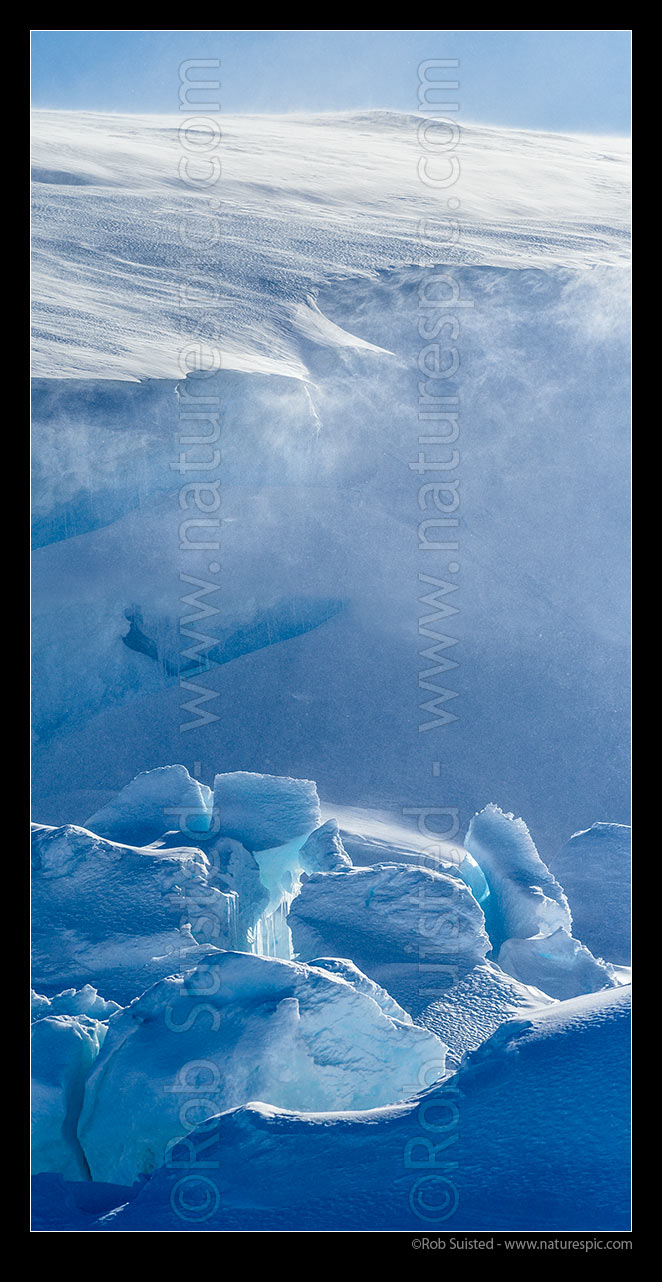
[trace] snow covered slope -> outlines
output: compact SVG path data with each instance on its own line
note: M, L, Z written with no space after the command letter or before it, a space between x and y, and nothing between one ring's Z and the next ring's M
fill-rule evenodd
M289 1229L530 1230L628 1230L630 1222L628 1187L629 1059L629 994L627 990L566 1001L505 1025L466 1061L459 1073L406 1105L364 1112L303 1115L255 1103L226 1113L200 1127L143 1188L118 1190L106 1207L120 1208L106 1219L75 1208L74 1198L62 1210L81 1227L108 1231L155 1230ZM63 1199L51 1185L51 1197Z
M459 238L448 245L445 198L418 179L420 117L384 112L343 116L222 119L219 240L204 253L181 243L180 223L207 210L204 197L178 178L180 119L37 112L34 119L35 465L35 818L47 823L81 823L139 771L181 758L187 696L177 685L195 642L181 632L181 617L201 617L182 572L219 590L203 598L211 668L203 682L215 695L203 708L220 718L184 738L209 785L212 767L316 778L323 798L397 810L419 802L433 742L444 764L442 804L461 806L465 821L489 799L531 819L549 857L572 832L599 819L628 821L625 775L625 675L628 157L625 140L577 138L468 126L460 133ZM461 299L460 370L447 389L460 395L460 551L447 630L458 642L443 684L458 693L442 732L418 733L425 693L417 688L425 559L417 549L419 422L420 295L438 265L451 267ZM198 333L220 344L222 371L206 385L222 408L222 572L210 576L208 554L180 550L177 461L182 449L181 350ZM195 307L181 309L180 289L190 290Z
M178 379L182 336L178 321L179 283L200 284L202 299L223 328L223 368L308 378L304 346L370 350L382 346L338 327L309 297L322 283L418 262L440 261L508 267L600 266L625 260L628 225L627 181L628 143L621 139L580 138L469 126L461 131L463 233L458 248L445 246L449 234L432 226L422 244L417 219L438 219L441 195L418 178L417 164L422 152L417 130L424 118L385 111L319 116L251 116L222 118L222 179L213 190L223 231L218 244L201 256L199 244L209 232L209 193L179 178L181 118L35 111L34 115L36 376L49 378ZM178 226L187 217L189 245L182 245Z

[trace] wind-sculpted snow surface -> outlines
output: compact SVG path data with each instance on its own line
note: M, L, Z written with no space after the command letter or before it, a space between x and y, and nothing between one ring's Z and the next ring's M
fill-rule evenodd
M230 952L210 957L184 977L172 977L157 984L111 1021L101 1057L90 1075L78 1133L93 1179L130 1184L141 1174L149 1174L164 1163L174 1142L204 1118L256 1099L275 1106L306 1112L367 1108L408 1098L422 1080L437 1080L444 1075L445 1047L435 1035L385 1012L371 994L329 971L275 959Z
M53 994L70 985L99 984L105 994L122 1004L133 999L156 979L194 962L212 948L233 946L237 895L220 890L211 882L209 861L203 852L191 847L166 851L123 846L101 838L82 828L67 826L57 829L35 825L33 831L32 891L33 903L33 982L37 990Z
M439 223L439 192L422 182L416 169L422 151L418 131L426 117L379 111L351 114L223 117L223 174L217 186L224 235L209 250L207 191L177 177L183 151L177 118L39 111L34 114L36 374L51 377L174 378L180 375L176 293L180 278L198 286L202 308L222 308L224 367L305 378L305 344L351 351L380 347L332 322L308 297L321 282L422 260L523 267L550 263L583 266L622 262L627 251L628 213L627 186L628 146L626 139L585 139L475 126L463 126L462 236L455 246ZM176 234L184 217L189 230L186 244ZM200 261L200 241L205 242L205 272Z
M172 1153L172 1158L140 1190L127 1190L116 1200L126 1204L104 1221L78 1213L78 1222L102 1230L371 1230L456 1230L625 1231L629 1229L629 990L561 1002L503 1025L447 1083L403 1105L364 1112L304 1115L257 1103L226 1112L202 1126ZM429 1168L431 1145L444 1140L443 1167Z
M437 994L426 1002L419 998L415 1012L417 1022L434 1032L448 1045L447 1064L449 1068L457 1067L466 1053L475 1050L493 1034L502 1024L554 1003L554 999L529 983L524 984L492 962L486 961L478 964L443 994Z

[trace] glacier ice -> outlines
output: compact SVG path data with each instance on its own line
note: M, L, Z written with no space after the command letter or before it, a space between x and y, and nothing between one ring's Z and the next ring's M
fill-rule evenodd
M539 934L527 939L515 938L504 941L499 951L499 964L508 972L523 983L537 987L552 997L566 999L616 986L621 982L613 967L599 958L595 958L588 948L566 930L560 927L548 935Z
M301 1114L256 1102L226 1112L197 1128L135 1195L107 1226L116 1231L183 1228L176 1187L184 1176L202 1175L209 1208L203 1226L210 1230L371 1230L522 1231L625 1231L629 1230L630 994L627 988L556 1003L508 1021L467 1057L457 1074L405 1104L359 1112ZM444 1167L430 1166L431 1145L444 1141ZM430 1205L439 1208L440 1218L430 1217Z
M423 1141L414 1124L421 1101L462 1115L462 1204L473 1228L480 1227L479 1185L506 1217L520 1208L532 1225L537 1213L522 1191L533 1178L546 1190L541 1148L528 1155L515 1127L542 1126L538 1109L552 1109L546 1132L553 1143L556 1109L602 1082L599 1055L591 1053L582 1070L591 1082L570 1086L562 1058L587 1032L617 1056L610 1039L624 1008L623 974L591 953L563 927L550 928L555 912L568 913L562 892L546 871L524 825L491 806L474 819L468 839L473 856L449 846L429 856L421 837L360 811L337 820L319 812L315 786L257 777L240 793L241 832L256 844L261 814L283 843L253 851L221 831L210 807L208 832L165 831L146 847L123 845L81 828L34 825L35 963L34 1023L35 1175L41 1180L37 1214L108 1232L135 1222L165 1228L170 1212L163 1201L172 1173L184 1169L201 1144L222 1142L236 1194L208 1227L269 1226L272 1215L296 1226L325 1227L327 1212L315 1197L302 1208L297 1189L313 1157L340 1176L352 1165L347 1223L364 1223L359 1205L367 1189L377 1188L379 1208L367 1213L370 1227L413 1225L411 1203L397 1193L396 1161ZM499 1161L508 1163L500 1182L486 1166L484 1118L491 1108L505 1109ZM505 938L492 962L484 908L495 930L543 923L534 936ZM271 1130L288 1152L291 1182L275 1193ZM125 801L122 822L135 833L145 818L144 789ZM581 1201L573 1174L573 1200L599 1219L605 1215L599 1179ZM243 1205L243 1163L258 1153L257 1199ZM359 859L399 850L404 861L352 865L344 840ZM92 1179L100 1194L86 1202L66 1182ZM507 1101L511 1091L530 1091L532 1103L514 1116ZM570 1203L554 1194L546 1204L569 1224ZM623 1165L620 1132L608 1152ZM510 1062L525 1056L524 1077ZM612 1118L621 1107L606 1091ZM533 1072L550 1079L532 1087Z
M33 825L32 895L34 918L33 943L33 983L40 992L57 993L65 987L98 983L108 997L123 1004L142 992L155 979L194 961L208 950L233 944L232 934L236 921L236 893L222 891L212 883L208 858L201 850L191 847L165 851L119 845L73 825L56 828Z
M288 917L295 954L305 960L317 956L347 957L409 1009L413 991L422 993L454 983L486 955L491 944L485 932L483 911L463 881L456 875L407 864L382 864L304 876L300 893L293 899Z
M210 826L211 790L191 777L183 765L171 765L138 774L113 799L87 819L84 826L100 836L119 842L125 841L133 845L147 845L170 829L176 828L190 832L206 832Z
M90 1068L97 1056L107 1031L107 1024L85 1015L46 1014L34 1021L31 1028L32 1172L56 1172L71 1180L89 1179L89 1171L77 1137L77 1126L83 1099L85 1081Z
M129 1184L163 1164L173 1143L212 1115L255 1100L303 1112L366 1108L403 1100L416 1091L424 1071L429 1083L444 1076L445 1046L433 1033L386 1013L373 997L340 975L302 964L226 951L209 957L182 977L172 976L155 984L110 1022L102 1053L89 1076L78 1133L93 1179Z
M242 950L251 950L256 943L258 925L267 909L270 899L269 892L261 877L260 867L254 854L243 847L240 842L228 837L214 837L205 847L205 852L220 884L235 895L233 910L235 915L234 927L230 939L230 946Z
M335 871L352 866L352 861L344 848L337 821L333 819L329 819L310 834L301 848L300 855L303 866L306 871Z
M629 965L631 958L630 930L631 830L627 825L610 823L594 823L590 828L574 834L550 862L550 869L562 885L570 903L574 931L595 955L621 965Z
M221 835L232 837L254 853L263 850L281 846L299 837L306 837L320 824L321 818L316 787L313 781L238 771L215 775L213 807Z
M312 988L325 984L324 1017L362 999L372 1014L412 1032L411 1014L449 1042L452 1067L465 1050L475 1053L443 1091L462 1116L457 1227L627 1228L627 1059L623 991L552 1002L548 995L595 986L630 954L624 920L625 878L617 824L577 833L546 870L522 824L493 809L474 819L466 858L431 854L415 832L316 807L314 798L264 781L279 775L315 777L322 796L391 807L416 800L430 767L427 737L416 734L415 676L419 651L412 409L417 400L418 302L443 258L468 305L462 319L463 409L472 440L462 459L463 523L461 610L453 618L463 710L432 804L451 798L467 816L492 797L532 819L543 852L602 814L627 819L625 614L627 546L622 425L627 421L627 141L466 127L462 245L434 243L439 197L416 178L418 116L384 112L227 118L223 237L199 301L209 322L222 306L224 367L206 386L223 403L223 573L212 595L207 684L226 720L198 729L190 760L262 782L227 802L232 830L214 832L210 791L179 767L149 768L182 757L182 704L175 674L192 662L180 576L208 585L208 556L181 548L173 448L182 413L201 386L180 372L181 318L173 307L173 272L198 281L199 256L186 248L173 265L172 233L198 196L176 188L177 120L40 111L35 130L36 373L34 412L34 797L39 853L35 874L35 986L37 1095L44 1171L60 1170L80 1188L52 1194L93 1231L183 1227L171 1209L176 1169L162 1166L142 1189L80 1195L85 1167L72 1127L93 1044L87 1020L128 1028L154 981L181 992L184 972L226 965L220 946L288 957L296 941L311 948L309 979L256 1002L266 1039L264 1065L244 1042L231 1063L289 1091L271 1057L311 1018ZM409 1202L419 1172L404 1167L404 1152L422 1153L419 1100L361 1113L303 1113L248 1097L180 1145L184 1158L213 1139L222 1197L212 1228L420 1227ZM253 969L277 963L243 956L241 988L230 1003L230 1040L251 1000ZM359 1080L352 1032L339 1049L344 1062L302 1081ZM116 1072L105 1048L92 1071L108 1137L114 1117L98 1069ZM467 908L461 960L451 955L454 901ZM146 1166L159 1161L159 1121L154 1144L129 1117ZM427 870L453 884L449 899L425 893ZM159 1031L145 1018L134 1036L153 1051ZM140 1070L173 1085L159 1056ZM428 965L452 984L430 995ZM393 1034L376 1042L388 1063Z
M548 934L559 928L571 930L570 910L562 888L540 858L524 821L502 811L498 806L490 804L472 818L465 839L465 847L478 863L489 887L489 897L484 904L487 926L493 950L498 951L503 941L512 937L525 938L541 933Z
M379 368L361 375L369 389L369 422L356 431L355 378L345 371L339 388L322 388L325 428L315 443L305 483L260 487L261 477L250 474L250 460L271 453L270 432L287 442L287 420L266 418L259 449L246 458L243 484L223 478L225 560L222 591L206 599L214 609L210 634L234 635L283 601L328 599L340 582L348 607L316 630L241 657L206 675L204 684L216 692L215 711L228 699L243 711L233 726L220 768L313 776L330 797L414 796L424 753L417 742L404 754L394 746L407 740L412 712L410 700L396 690L389 705L394 733L385 741L377 710L394 673L416 665L416 579L403 530L415 539L416 505L405 483L409 423L402 408L414 390L399 365L392 378ZM538 681L539 633L550 627L547 612L518 571L522 553L506 544L506 517L499 527L499 566L483 565L486 513L495 511L490 489L497 485L501 509L517 511L521 527L536 529L536 575L555 574L562 549L545 532L545 494L531 498L531 469L555 473L551 421L536 437L536 458L510 476L506 494L497 462L512 449L513 427L493 418L499 388L491 385L467 410L486 431L469 462L466 585L458 636L476 638L474 705L482 711L458 727L447 787L466 813L481 805L485 797L524 796L550 849L567 837L563 808L583 823L598 813L626 817L618 774L619 753L602 705L618 706L613 677L620 663L602 629L596 639L584 614L586 558L573 550L574 580L549 602L549 611L568 610L574 629L546 656L548 681ZM49 823L86 822L98 802L71 809L71 794L89 787L111 791L151 762L181 760L180 693L152 660L124 646L127 607L135 601L159 653L183 654L191 641L178 632L182 611L176 494L168 502L144 503L105 527L41 548L35 559L35 728L39 735L35 759L35 817ZM580 308L576 289L555 279L556 302L546 299L551 333L533 341L541 324L540 281L530 280L526 371L540 384L545 346ZM419 283L413 269L389 289L381 284L395 348L413 362L409 298ZM503 277L485 272L469 286L499 332L521 336L506 325L520 301ZM542 770L535 727L577 702L577 734ZM503 724L502 705L516 696L531 709L501 764L489 725ZM367 328L385 323L376 301L377 283L357 282L341 303L368 317ZM604 791L585 762L597 719L607 739L610 787ZM495 383L494 333L471 331L472 357ZM564 454L574 474L591 475L595 459L584 456L584 434L575 428ZM218 763L217 723L200 730L200 758ZM552 422L577 420L578 387L570 379L567 406L558 406ZM581 529L582 511L564 492L563 528ZM203 555L189 553L193 579L210 582ZM577 653L583 649L594 679L578 688ZM504 656L516 641L526 646L515 677ZM481 663L500 636L498 677ZM521 389L521 413L528 413L537 388ZM171 388L172 411L162 430L177 431L177 403ZM593 344L582 341L574 360L594 359ZM256 744L250 728L257 724L274 728ZM615 558L613 518L603 535ZM605 480L603 507L612 510L613 494ZM324 488L325 520L320 519L319 488ZM374 646L374 621L379 618L379 649ZM357 489L366 490L365 504L355 504ZM596 691L590 707L584 685Z
M80 1015L89 1016L99 1021L104 1021L121 1008L117 1002L104 999L92 985L86 984L80 989L67 989L50 998L31 990L31 1020L33 1021L49 1016L68 1015Z
M229 920L224 946L250 951L255 949L259 923L269 908L280 902L281 888L277 883L273 895L263 879L258 858L238 841L217 833L218 826L210 813L210 828L208 832L196 832L191 834L177 830L165 833L150 845L149 850L169 852L176 852L194 842L204 855L207 865L209 883L234 897L228 906Z
M629 977L619 975L610 963L595 957L580 939L573 936L573 923L565 891L540 858L524 822L504 813L496 806L490 805L472 818L465 840L466 847L476 858L488 884L490 894L482 900L494 955L502 969L524 984L540 990L551 997L566 999L618 985Z
M143 613L135 606L127 608L125 616L130 626L122 641L130 649L146 655L158 664L164 678L177 679L181 677L189 679L248 654L302 635L327 623L345 607L343 601L335 598L318 599L293 596L256 609L248 619L229 621L212 635L206 633L203 647L182 648L181 635L194 641L200 638L182 628L179 632L169 617L153 617L147 625L152 635L147 635Z

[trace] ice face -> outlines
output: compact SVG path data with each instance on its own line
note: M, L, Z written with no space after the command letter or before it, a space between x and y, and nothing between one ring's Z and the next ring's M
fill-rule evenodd
M216 392L224 410L224 445L231 438L235 465L222 473L225 554L222 584L208 574L208 556L179 549L177 487L157 500L152 491L173 478L166 446L145 449L149 496L136 505L134 479L123 494L130 507L102 528L87 529L72 515L75 536L42 547L35 558L35 816L47 822L86 822L97 802L70 809L77 790L118 788L147 763L181 760L182 701L173 668L195 641L181 632L183 571L210 592L200 603L213 610L198 626L219 661L201 683L214 693L206 708L217 715L227 697L241 711L220 761L217 722L199 728L199 757L215 768L313 776L327 795L359 804L366 795L416 797L416 782L427 765L425 734L402 753L418 710L391 674L419 667L418 617L427 614L414 560L419 512L412 473L410 404L416 404L416 299L428 269L408 268L389 280L355 279L330 292L326 306L353 316L366 333L378 333L397 358L364 352L360 370L343 364L326 373L313 393L324 425L304 450L288 436L290 423L275 374L262 392L257 447L246 443L242 425L263 375L244 375L244 406L222 370ZM524 797L551 850L567 837L567 813L580 825L598 813L625 819L621 740L616 731L623 695L617 629L604 624L615 604L594 572L597 545L608 555L612 577L621 555L620 482L608 467L597 484L591 438L609 415L615 459L621 419L627 412L614 371L623 367L618 273L587 273L578 281L547 272L462 268L462 288L476 307L465 312L467 363L485 374L467 388L467 414L475 426L474 447L463 460L463 510L467 524L461 610L450 631L463 646L472 641L472 714L453 726L457 742L446 785L466 815L490 797ZM69 416L35 427L35 452L49 478L68 462L51 451L52 437L76 440L78 420L89 418L79 485L83 504L94 463L94 443L115 413L115 389L100 380L86 405L79 390ZM133 444L147 394L136 384L135 410L126 396L122 429L113 432L120 461ZM157 383L153 413L167 442L178 432L178 411L173 382L166 395ZM565 719L563 750L542 760L539 727L558 724ZM136 617L160 661L127 646L128 610ZM605 744L607 782L588 764L595 735ZM505 760L493 726L504 725L521 707ZM607 337L592 334L596 309L620 318ZM562 454L578 485L562 486L557 424L565 424ZM554 585L544 601L519 571L524 558L534 579ZM385 740L379 710L388 688L392 732ZM577 540L590 501L594 537ZM564 378L554 377L551 351L564 350ZM284 461L277 484L260 460ZM320 625L285 637L298 617ZM340 593L346 608L333 614L323 606ZM583 374L587 361L597 372L589 393ZM56 496L63 525L71 497ZM560 637L551 624L562 615L569 623ZM509 415L497 411L507 384ZM553 529L555 517L566 532L562 544ZM183 617L201 618L194 602ZM529 530L524 547L513 530ZM533 404L538 431L530 431Z
M218 723L202 726L195 756L218 769L307 775L317 779L325 795L359 804L367 797L414 797L428 762L428 735L411 736L417 708L392 674L426 668L417 628L426 589L417 581L418 480L410 416L418 396L420 295L444 263L451 266L462 298L462 398L472 447L462 453L462 603L451 634L471 650L472 700L464 700L446 780L448 792L467 815L491 797L516 799L554 850L567 835L567 814L581 827L597 814L625 818L623 614L627 570L623 427L626 421L628 144L473 127L464 134L462 245L439 244L434 234L439 199L417 176L417 117L391 113L277 119L230 119L232 173L223 171L225 233L211 254L207 285L194 248L173 250L172 236L197 195L174 184L178 121L124 116L121 140L110 116L39 112L34 122L36 331L34 640L36 817L48 823L83 822L101 805L84 794L116 790L151 763L181 760L180 697L172 670L196 642L183 631L181 571L215 590L203 628L221 665L210 672L211 712L229 704L239 710L219 761ZM180 550L176 436L196 379L181 377L181 329L172 312L172 272L201 288L200 305L211 316L223 298L223 368L207 382L223 408L223 581L208 578L209 556ZM128 647L129 616L142 619L143 650ZM390 733L385 737L382 710L387 690ZM601 770L596 771L593 744L603 744Z
M456 876L413 865L379 864L368 867L355 867L332 873L316 873L303 880L300 893L292 902L289 919L295 953L303 959L321 955L349 956L358 967L411 1010L412 994L450 986L484 957L489 948L482 910L462 880Z
M83 1015L92 1017L99 1021L104 1021L121 1008L118 1003L101 997L93 986L85 985L80 989L68 989L50 998L32 991L31 996L31 1017L32 1021L48 1016L69 1015Z
M216 775L214 783L214 811L221 835L232 837L253 852L279 847L297 838L306 838L320 823L321 818L316 787L313 781L238 771Z
M625 824L595 823L589 829L574 834L550 863L551 870L561 883L568 897L572 914L574 932L595 955L618 964L629 965L631 956L630 931L631 831Z
M33 867L34 957L33 982L38 989L52 993L66 987L97 983L109 997L123 1004L142 992L149 983L195 961L211 948L226 947L231 942L236 916L236 893L223 891L213 884L209 862L202 850L191 848L164 851L118 845L74 825L56 829L35 825L33 835Z
M160 981L111 1022L102 1057L88 1079L79 1136L93 1178L130 1184L141 1173L150 1173L165 1161L169 1146L204 1118L255 1099L300 1111L368 1108L401 1100L444 1073L445 1047L435 1035L386 1013L368 992L327 970L249 954L221 953L207 959L188 975Z
M255 856L238 842L228 837L213 837L204 848L216 879L224 888L234 893L236 900L234 905L235 923L232 937L228 946L243 951L255 951L258 924L266 911L270 901L269 891L261 878L260 866Z
M103 1042L107 1029L105 1024L87 1016L56 1014L37 1018L31 1029L32 1091L32 1172L57 1172L69 1179L84 1180L91 1177L77 1137L77 1125L83 1098L85 1080Z
M147 845L170 829L177 828L185 831L205 833L210 826L211 793L209 788L190 777L186 767L172 764L139 774L110 802L92 815L84 825L97 835L119 842L126 841L133 845Z
M301 849L301 858L304 869L309 872L314 871L336 871L352 866L352 861L345 849L339 831L338 824L335 819L330 819L310 834Z
M511 939L504 942L499 952L499 963L505 970L525 984L533 985L555 998L565 999L618 986L620 981L612 966L600 959L596 959L587 947L561 927L548 935L539 935L526 939Z
M572 925L568 904L562 888L540 858L525 823L491 804L472 818L464 844L479 866L488 884L489 898L484 901L487 927L493 949L498 951L503 941L512 937L526 938L539 934L548 934L559 928L571 931Z

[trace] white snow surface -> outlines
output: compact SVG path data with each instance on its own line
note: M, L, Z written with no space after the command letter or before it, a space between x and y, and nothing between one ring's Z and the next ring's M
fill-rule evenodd
M239 771L215 775L213 804L221 835L237 840L254 853L282 846L298 838L304 839L319 825L321 817L315 783L310 780L282 777Z
M445 1071L445 1045L432 1033L387 1013L368 991L325 969L229 951L206 959L184 977L173 976L156 984L111 1021L101 1057L89 1077L78 1133L93 1179L127 1184L162 1165L171 1144L209 1116L254 1100L300 1112L358 1109L403 1101L423 1085L442 1078Z
M36 376L128 379L180 377L179 281L199 285L199 305L221 307L224 368L307 379L306 347L379 350L379 344L370 343L327 318L313 299L321 283L413 263L439 261L510 267L609 265L622 262L628 249L628 142L619 138L585 138L468 125L462 126L462 237L457 247L432 227L446 196L421 181L417 165L423 153L418 132L427 117L384 111L313 116L224 116L222 124L222 179L214 188L221 234L211 246L209 190L182 182L178 167L186 152L179 135L182 117L35 111L33 118ZM426 237L418 226L427 219L432 224Z

